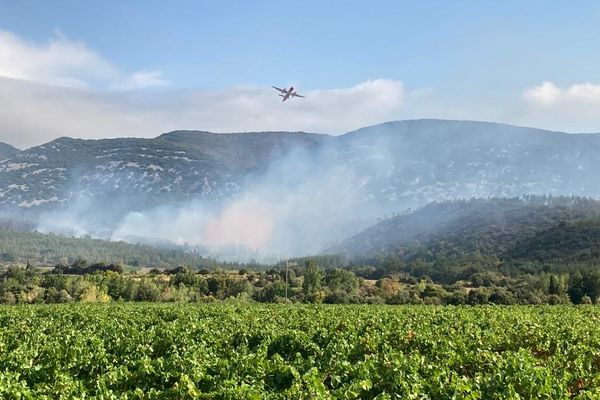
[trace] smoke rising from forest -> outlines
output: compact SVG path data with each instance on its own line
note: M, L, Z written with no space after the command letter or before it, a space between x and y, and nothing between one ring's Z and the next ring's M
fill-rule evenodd
M314 154L304 149L298 148L272 162L267 171L257 177L249 178L240 192L219 202L196 199L178 201L133 211L123 211L100 204L88 197L82 195L63 209L42 213L39 220L38 231L70 234L78 236L87 235L114 240L196 246L205 249L209 255L226 260L267 260L318 253L374 222L385 211L366 199L361 191L361 182L355 171L345 163L336 164L337 153L326 146Z

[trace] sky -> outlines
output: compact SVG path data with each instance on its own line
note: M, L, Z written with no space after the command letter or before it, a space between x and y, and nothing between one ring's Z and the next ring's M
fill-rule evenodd
M418 118L439 118L485 120L574 132L600 132L600 9L599 2L519 1L288 1L88 1L22 1L0 0L0 140L22 148L37 145L61 136L92 138L137 136L152 137L173 129L193 129L220 132L270 130L308 131L335 134L391 120ZM308 98L282 103L271 87L293 85Z

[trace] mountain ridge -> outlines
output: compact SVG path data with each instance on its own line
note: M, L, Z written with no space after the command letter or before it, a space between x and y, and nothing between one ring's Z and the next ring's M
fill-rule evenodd
M511 145L510 141L522 141L526 138L536 150L558 152L547 156L552 157L570 148L574 148L574 155L591 147L600 150L600 135L591 133L585 134L573 134L497 123L448 120L420 119L418 120L392 121L359 129L338 136L299 132L280 132L276 131L221 134L204 131L174 130L152 138L83 139L61 137L42 145L33 147L14 154L0 164L0 182L6 186L15 185L13 196L0 196L0 207L12 204L27 206L33 199L33 191L17 190L27 184L23 173L15 174L10 171L32 169L31 174L53 163L40 162L43 157L51 157L55 168L66 168L72 173L68 180L55 170L55 176L47 179L54 181L78 180L70 170L90 168L102 171L114 171L114 166L101 164L102 159L118 161L132 169L139 158L156 159L159 155L155 152L144 154L148 147L158 151L170 153L170 157L181 162L214 163L214 169L210 165L200 166L191 173L196 177L206 178L203 192L227 196L227 185L242 185L245 174L251 173L255 167L261 173L275 159L283 157L292 150L299 149L317 153L324 148L328 150L327 155L337 163L344 161L339 159L350 151L356 155L359 147L367 146L367 152L390 152L390 146L403 152L407 149L424 153L420 160L412 154L414 167L427 162L433 165L427 154L433 147L431 141L448 140L447 146L433 158L439 159L454 157L450 152L481 151L476 145L486 146L486 151L495 151L497 147ZM56 146L68 147L70 151L85 151L88 157L75 157L69 162L66 156L57 152ZM144 167L153 169L159 175L164 166L145 162ZM399 161L395 167L404 169L404 175L413 175L414 171ZM147 182L156 178L156 174L146 174L142 172L138 178ZM152 192L168 191L168 183L159 187L152 185ZM504 160L503 165L524 164L522 156L520 160ZM225 176L234 176L229 183L214 170L224 171ZM514 154L514 149L503 148L500 154ZM178 175L166 176L164 181L175 181ZM117 183L112 190L118 193L123 186ZM195 157L181 157L187 151L191 151ZM23 164L23 160L37 159L38 162ZM546 141L559 142L553 146L542 142L542 138ZM448 163L441 167L451 165L455 160L448 159ZM197 182L191 183L187 187L198 187ZM320 165L327 164L327 160L320 159ZM427 196L427 200L436 200L435 196ZM182 191L195 194L195 189ZM56 198L64 199L63 195L56 194ZM448 184L448 178L439 180ZM585 190L575 193L585 195ZM523 143L512 143L522 147ZM14 164L11 169L5 165ZM50 192L54 189L50 183Z
M479 120L455 119L431 118L414 118L416 119L393 120L367 126L359 128L339 134L298 131L272 130L261 131L217 132L198 129L176 129L171 131L165 132L153 137L127 136L108 138L81 138L69 136L61 136L44 143L21 150L7 143L1 142L19 151L31 149L36 147L45 146L57 140L95 141L133 139L152 140L171 136L178 133L215 136L222 135L237 136L269 135L273 134L278 135L306 135L318 137L326 137L333 138L347 136L351 136L371 129L402 125L429 124L464 124L469 125L476 124L489 127L499 127L510 128L520 130L534 131L545 134L576 135L581 136L591 136L600 135L600 132L571 132L518 125L509 123Z

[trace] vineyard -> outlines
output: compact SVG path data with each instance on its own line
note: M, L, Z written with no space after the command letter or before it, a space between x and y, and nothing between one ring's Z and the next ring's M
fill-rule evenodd
M600 398L600 309L592 306L485 307L256 305L252 304L221 303L206 305L141 304L88 305L84 304L5 306L0 309L0 398L15 399L95 398L100 399L288 399L336 398L347 399L532 399L595 399Z

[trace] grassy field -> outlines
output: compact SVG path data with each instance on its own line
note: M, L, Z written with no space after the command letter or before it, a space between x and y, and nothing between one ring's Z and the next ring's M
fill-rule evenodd
M534 307L334 306L227 304L205 305L143 304L0 306L0 398L24 399L86 398L109 399L165 399L182 398L237 399L284 398L437 399L600 398L600 307L540 306Z

